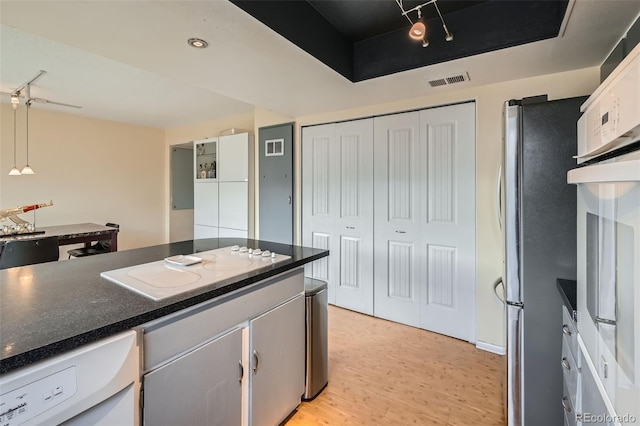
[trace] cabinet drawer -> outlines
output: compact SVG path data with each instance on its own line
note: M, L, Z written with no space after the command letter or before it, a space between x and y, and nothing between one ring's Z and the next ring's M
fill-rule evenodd
M568 345L567 340L563 339L562 350L562 360L561 360L565 386L573 403L577 400L578 381L579 373L578 367L574 357Z
M577 358L578 351L577 334L577 330L576 325L573 320L567 308L563 305L563 326L562 324L563 341L566 341L571 353L576 360Z

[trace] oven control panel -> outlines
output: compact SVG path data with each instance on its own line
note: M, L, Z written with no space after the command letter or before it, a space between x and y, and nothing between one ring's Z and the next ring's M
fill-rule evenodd
M73 396L77 390L77 380L76 367L72 366L60 371L4 393L0 397L0 426L15 426L20 425L47 411Z

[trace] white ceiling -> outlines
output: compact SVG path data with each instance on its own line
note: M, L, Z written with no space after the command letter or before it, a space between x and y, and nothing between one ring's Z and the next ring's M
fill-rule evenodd
M468 70L472 80L464 85L479 85L600 65L640 12L640 1L620 0L576 0L564 36L356 83L352 83L227 1L14 1L0 0L0 91L11 91L26 82L42 68L48 72L32 86L32 96L84 106L81 110L38 104L35 108L44 108L92 117L160 128L170 128L251 111L254 105L294 117L414 97L451 89L447 87L430 88L425 81ZM200 50L189 47L185 41L192 36L209 41L208 49Z

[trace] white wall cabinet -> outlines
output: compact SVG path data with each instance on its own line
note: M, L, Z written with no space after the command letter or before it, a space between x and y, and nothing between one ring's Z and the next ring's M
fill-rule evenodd
M329 282L329 302L350 309L471 341L475 340L475 106L473 102L340 123L304 127L302 140L303 200L303 245L331 250L330 258L306 267L307 275Z
M253 136L247 133L231 135L194 141L194 166L195 170L194 197L194 238L214 238L219 236L248 237L249 223L249 180L250 152Z
M307 127L303 128L303 245L331 250L331 256L309 266L308 275L329 282L329 297L330 303L360 312L373 314L373 155L371 147L373 143L373 119L366 119L341 123Z
M251 136L247 133L241 133L232 135L219 137L219 152L220 160L218 180L221 182L235 182L248 181L249 177L249 140Z

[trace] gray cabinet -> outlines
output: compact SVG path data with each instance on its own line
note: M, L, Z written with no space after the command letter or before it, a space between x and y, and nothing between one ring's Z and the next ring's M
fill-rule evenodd
M175 313L142 326L144 343L143 360L143 411L144 423L150 425L277 425L299 405L304 390L305 326L303 269L301 268L255 284L255 290L248 293L209 301Z
M279 424L299 405L304 389L304 360L305 327L304 319L304 296L300 295L286 303L254 319L250 323L251 346L250 415L250 423L254 426L271 426Z
M212 425L216 424L233 425L241 425L242 413L242 329L236 329L208 343L149 373L144 376L144 423L148 425Z

